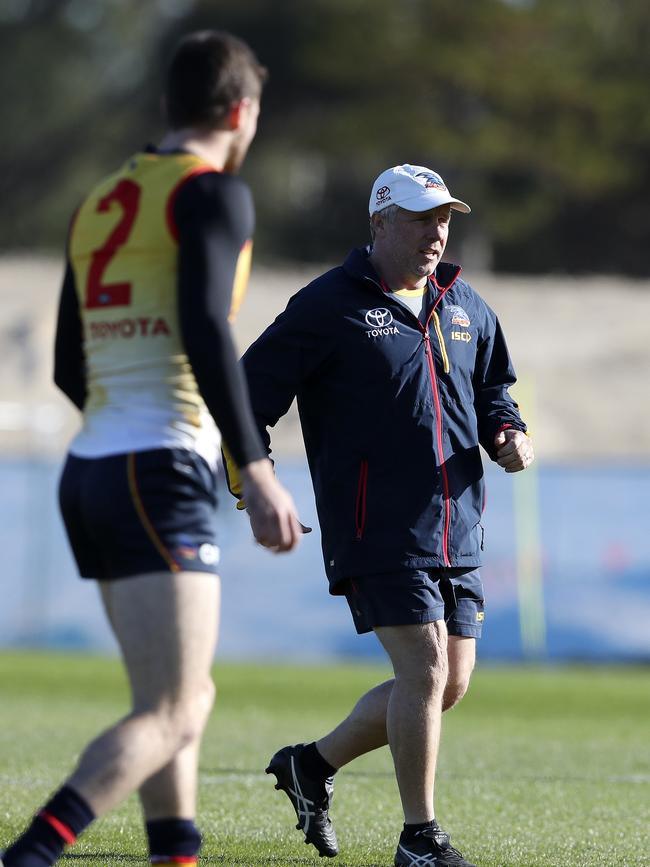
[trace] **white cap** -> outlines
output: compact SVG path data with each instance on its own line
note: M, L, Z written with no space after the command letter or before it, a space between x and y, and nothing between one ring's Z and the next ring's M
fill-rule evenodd
M468 214L471 209L467 204L451 196L442 178L434 171L425 167L405 164L390 168L380 174L373 184L369 205L370 215L392 205L397 205L406 210L417 212L429 210L449 203L452 209Z

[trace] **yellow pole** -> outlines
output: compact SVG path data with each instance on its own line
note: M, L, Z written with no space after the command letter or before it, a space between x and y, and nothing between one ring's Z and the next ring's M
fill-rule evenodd
M513 493L518 597L521 645L525 656L532 658L543 658L546 653L546 624L544 604L541 534L539 510L538 464L534 462L530 467L513 477ZM535 430L534 419L534 388L531 380L523 379L513 390L516 401L525 406L522 415L531 430Z

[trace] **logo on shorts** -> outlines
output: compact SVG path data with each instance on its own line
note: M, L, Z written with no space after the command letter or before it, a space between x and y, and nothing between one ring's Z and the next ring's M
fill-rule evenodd
M477 612L476 617L477 622L483 622L485 617L485 616L484 612L480 611L482 612Z
M197 556L197 549L195 546L181 545L175 549L175 553L181 558L187 560L195 560Z
M209 543L203 543L199 548L199 557L202 562L207 565L214 565L219 561L220 555L219 547Z

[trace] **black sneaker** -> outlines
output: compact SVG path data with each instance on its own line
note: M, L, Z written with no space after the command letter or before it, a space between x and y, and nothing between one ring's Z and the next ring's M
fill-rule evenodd
M293 746L287 746L277 752L272 758L266 770L267 774L274 774L277 779L276 789L284 791L290 800L298 818L297 830L303 830L306 844L311 843L316 847L320 856L333 857L338 854L338 845L335 832L328 815L333 795L333 778L329 777L323 781L314 780L304 775L299 765L298 756L304 747L304 743Z
M414 839L404 843L403 834L400 839L394 861L395 867L476 867L462 857L461 853L450 845L450 836L436 824L432 827L417 833Z

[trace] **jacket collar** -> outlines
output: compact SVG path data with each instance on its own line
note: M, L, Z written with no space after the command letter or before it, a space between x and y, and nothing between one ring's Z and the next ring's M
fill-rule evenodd
M343 270L351 277L358 280L370 279L381 288L381 280L369 260L370 246L353 248L343 263ZM440 262L431 280L439 291L444 291L451 287L461 272L461 266L452 263Z

